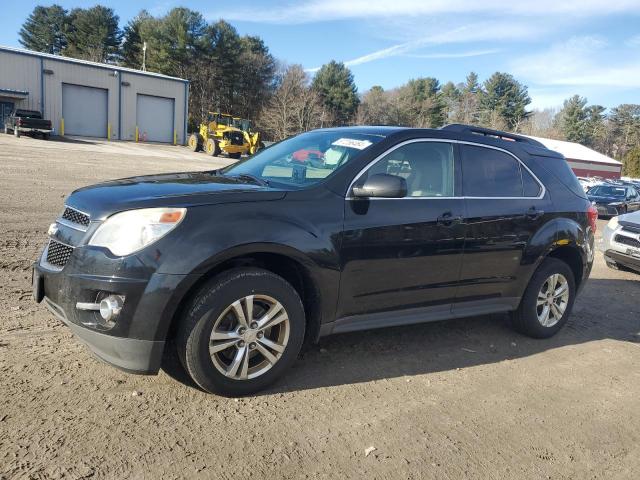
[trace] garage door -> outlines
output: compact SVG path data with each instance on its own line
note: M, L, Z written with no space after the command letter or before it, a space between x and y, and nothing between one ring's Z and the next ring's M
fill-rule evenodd
M70 84L62 84L62 115L64 120L65 130L65 135L74 135L103 138L107 138L107 127L108 91L104 89L83 86Z
M174 99L138 94L137 97L137 125L139 130L140 140L145 141L171 143L173 142L174 121Z

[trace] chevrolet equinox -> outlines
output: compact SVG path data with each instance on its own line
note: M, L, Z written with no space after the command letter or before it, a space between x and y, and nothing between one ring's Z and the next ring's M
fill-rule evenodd
M257 154L220 170L143 176L106 182L76 190L67 198L62 215L49 227L49 239L33 270L33 296L67 325L101 360L132 373L157 374L164 354L174 354L194 381L206 391L230 396L254 393L272 383L294 362L304 344L334 333L507 312L518 331L535 338L550 338L566 324L576 297L592 269L596 212L564 158L527 137L463 125L451 125L436 130L393 127L349 127L309 131L273 145Z

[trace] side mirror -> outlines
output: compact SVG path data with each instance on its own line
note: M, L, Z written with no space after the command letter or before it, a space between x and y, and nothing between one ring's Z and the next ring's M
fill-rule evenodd
M376 174L369 177L362 185L353 187L352 192L353 196L357 198L402 198L406 196L407 192L407 186L405 178L388 174Z

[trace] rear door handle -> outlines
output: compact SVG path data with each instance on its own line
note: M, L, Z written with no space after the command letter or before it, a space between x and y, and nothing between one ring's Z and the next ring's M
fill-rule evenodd
M535 220L539 218L544 215L544 211L543 210L539 210L534 207L530 207L525 215L525 217L531 220Z
M440 225L449 226L453 224L461 223L464 217L460 216L453 216L451 212L446 212L439 216L436 220L436 224Z

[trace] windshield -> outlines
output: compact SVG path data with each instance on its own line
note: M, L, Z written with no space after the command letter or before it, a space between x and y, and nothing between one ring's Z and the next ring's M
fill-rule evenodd
M626 193L626 189L624 187L604 186L597 186L588 192L592 195L603 196L620 197L624 197Z
M229 126L233 125L233 121L232 117L226 115L222 115L217 113L210 113L208 116L208 122L210 122L214 121L220 125Z
M222 173L229 176L250 175L265 181L283 184L296 187L304 187L321 182L342 166L351 161L372 145L382 140L383 136L355 133L347 131L334 130L332 131L315 131L302 134L275 144L253 156L223 169Z

